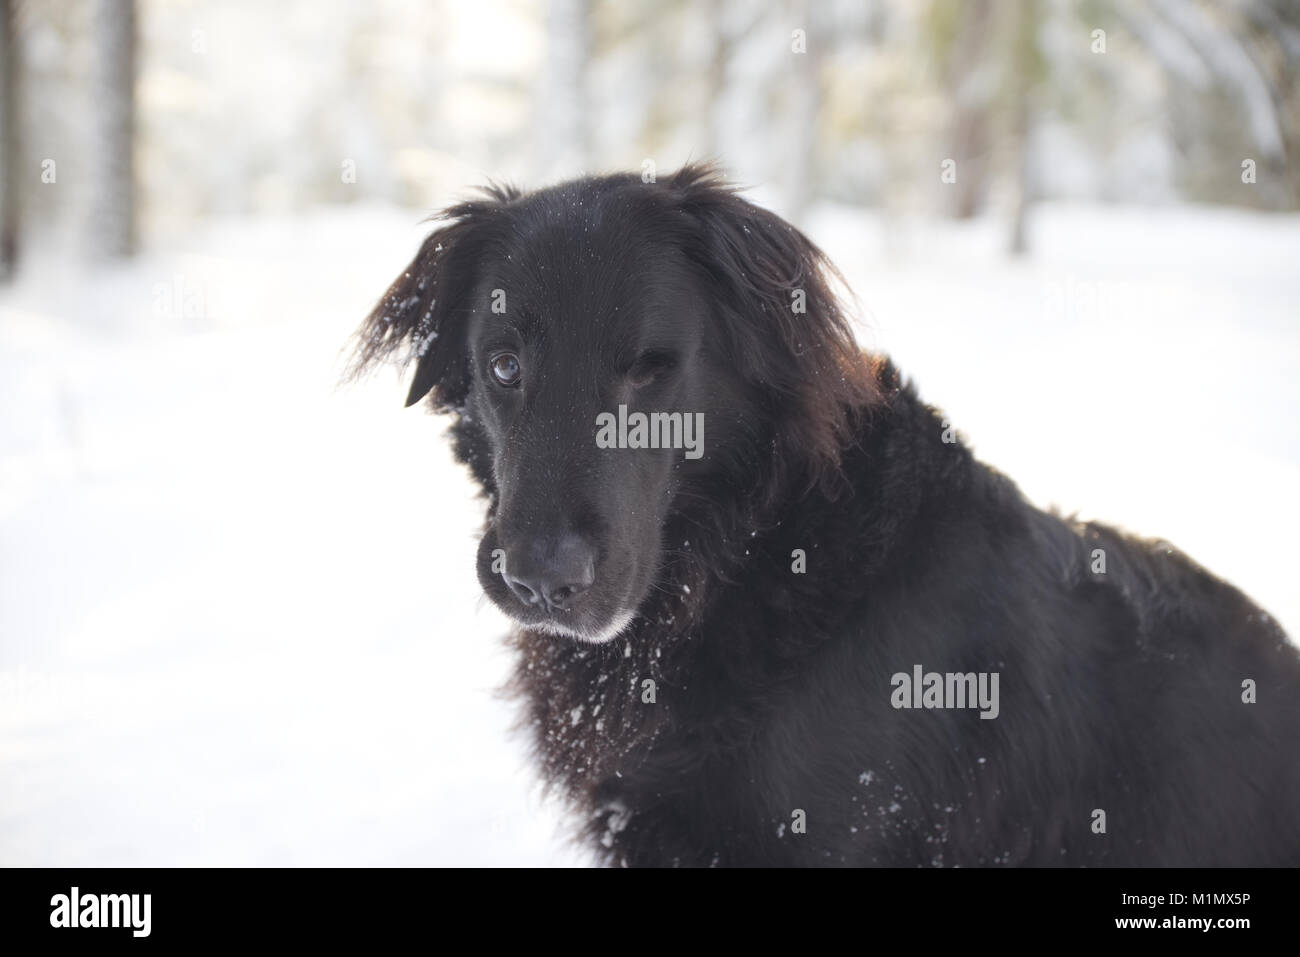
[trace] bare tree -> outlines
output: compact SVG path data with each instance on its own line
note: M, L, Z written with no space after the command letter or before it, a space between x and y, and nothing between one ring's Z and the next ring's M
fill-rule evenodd
M135 249L135 199L133 154L136 41L135 0L93 0L90 23L90 78L92 98L88 126L88 251L97 258L127 256Z
M948 62L948 84L953 93L949 136L958 171L953 215L961 220L975 216L984 198L989 170L991 107L994 83L987 57L988 37L993 10L989 0L971 0L960 5L957 25Z
M20 58L16 4L11 0L0 0L0 281L9 278L15 270L19 251L21 204L19 187L21 142L19 112Z
M546 34L547 50L537 114L540 173L547 177L570 176L590 163L592 150L590 126L591 104L587 89L588 66L591 53L590 0L552 0L547 9Z
M705 114L701 158L722 159L726 140L723 122L729 110L734 110L735 104L729 102L728 95L732 86L729 74L733 60L739 49L757 30L764 20L765 8L761 6L749 7L730 0L710 0L706 7L707 25L713 41L706 73Z
M802 30L805 43L802 53L791 51L791 69L789 74L790 150L786 172L786 214L794 223L802 223L812 194L812 182L817 141L817 125L820 105L819 70L822 54L822 33L814 27L815 7L809 0L790 0L789 9L793 28Z
M727 86L727 75L733 55L735 40L728 22L729 0L710 0L707 6L708 24L713 39L706 77L705 107L706 119L703 134L703 157L715 158L720 154L723 140L722 132L723 104Z
M1017 0L1005 8L1014 21L1011 30L1012 49L1009 58L1012 67L1005 79L1009 89L1012 153L1013 203L1010 250L1014 254L1019 255L1027 252L1026 218L1033 188L1030 149L1037 83L1042 70L1037 38L1039 23L1039 11L1034 0Z

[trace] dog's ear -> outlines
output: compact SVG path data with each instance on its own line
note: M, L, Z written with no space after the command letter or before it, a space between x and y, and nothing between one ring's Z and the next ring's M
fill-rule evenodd
M457 409L464 404L470 383L466 327L484 248L484 234L494 213L498 213L507 197L505 190L489 189L489 199L462 203L449 209L436 218L442 223L423 243L412 261L389 287L358 330L351 372L354 377L380 362L396 359L405 366L414 363L415 371L406 400L408 408L428 395L435 410Z
M670 181L681 207L698 225L692 258L707 271L710 284L717 289L716 312L744 377L773 398L787 438L808 457L817 476L836 471L842 446L852 438L854 415L878 400L878 388L867 356L861 351L832 284L844 282L823 252L795 227L778 216L741 198L711 165L691 165L680 170Z

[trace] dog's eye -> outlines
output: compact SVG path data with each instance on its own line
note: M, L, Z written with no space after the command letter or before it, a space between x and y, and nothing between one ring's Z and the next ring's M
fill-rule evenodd
M628 380L633 387L638 388L645 386L673 368L676 359L669 353L657 351L651 351L640 356L627 374Z
M490 366L493 377L502 385L508 387L513 387L519 384L521 377L521 367L516 355L509 353L502 353L493 357L490 361Z

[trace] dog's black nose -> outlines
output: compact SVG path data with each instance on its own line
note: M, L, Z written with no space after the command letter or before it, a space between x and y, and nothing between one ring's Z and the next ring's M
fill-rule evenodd
M572 534L553 539L538 539L507 551L503 577L510 591L525 604L538 606L551 610L565 610L580 595L589 589L594 581L595 551L581 538Z

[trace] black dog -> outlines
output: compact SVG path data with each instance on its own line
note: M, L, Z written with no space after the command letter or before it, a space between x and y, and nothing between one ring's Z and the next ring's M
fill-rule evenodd
M515 682L545 777L571 800L600 859L615 864L1252 865L1300 862L1300 658L1279 627L1247 598L1163 543L1137 541L1103 525L1076 524L1030 506L1011 481L978 462L886 360L861 354L829 285L834 270L800 231L736 196L709 167L691 166L656 184L629 174L583 179L527 195L502 187L451 209L360 330L359 368L405 353L416 365L407 405L425 398L452 416L456 451L485 490L489 510L477 570L489 598L521 624L512 638L520 656Z

